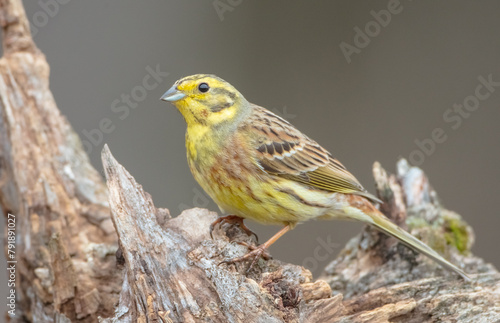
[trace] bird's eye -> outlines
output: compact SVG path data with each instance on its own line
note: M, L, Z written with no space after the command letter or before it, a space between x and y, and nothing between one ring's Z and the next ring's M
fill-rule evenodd
M199 91L203 93L206 93L209 89L210 88L208 84L206 83L200 83L198 86Z

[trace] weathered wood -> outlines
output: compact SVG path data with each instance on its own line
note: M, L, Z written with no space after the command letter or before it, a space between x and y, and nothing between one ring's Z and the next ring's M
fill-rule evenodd
M92 167L77 135L57 108L49 88L49 67L44 56L32 41L27 20L20 0L0 0L0 22L2 26L4 55L0 60L0 208L3 214L12 213L16 220L16 288L17 292L16 315L10 318L15 322L33 321L48 322L53 320L95 322L98 315L112 314L121 287L121 277L114 265L117 238L110 219L107 198L107 190L99 174Z
M472 277L476 280L468 284L452 274L442 271L439 267L377 232L366 230L364 234L350 242L339 258L328 268L324 280L313 281L310 272L301 267L272 260L260 260L250 273L246 274L246 264L227 265L220 263L226 259L241 256L249 250L238 242L255 245L255 240L236 225L226 224L216 227L213 240L209 235L209 227L217 215L203 209L188 210L175 218L170 218L168 211L156 209L151 198L113 157L106 146L102 156L108 184L113 221L119 237L121 253L124 259L126 276L118 309L114 317L102 321L107 322L129 322L155 320L179 322L424 322L432 319L457 320L467 322L480 322L484 319L500 319L500 274L465 250L466 256L454 255L465 263L468 271L483 273ZM405 174L400 176L401 184L394 179L390 180L380 166L375 165L376 180L389 215L405 210L411 215L417 206L421 218L440 222L435 211L451 216L437 204L431 207L425 203L436 203L435 195L422 172L416 168L408 168ZM445 254L456 254L454 239L441 242ZM446 229L446 225L432 227L429 236ZM461 221L458 215L453 215L450 219ZM418 229L422 230L427 226L421 223ZM401 219L406 219L402 214L396 214ZM335 296L327 282L333 286ZM467 233L472 237L472 232L466 228ZM465 244L470 249L471 241Z
M500 274L492 265L473 255L470 250L474 241L473 231L458 214L443 208L423 171L416 167L410 167L405 160L399 160L397 167L397 175L388 175L379 163L375 163L373 170L376 183L378 196L385 202L381 208L385 214L404 226L413 234L457 264L473 277L473 281L468 283L442 268L422 255L416 253L374 229L366 227L361 234L350 241L335 260L326 267L324 274L319 278L329 282L334 294L343 294L348 322L369 318L373 313L375 322L384 322L384 315L392 312L391 322L432 322L437 320L447 322L500 322ZM400 309L410 309L396 314ZM385 313L376 314L382 308Z
M314 284L310 273L301 267L273 261L261 261L247 277L245 264L232 265L220 264L224 259L242 255L246 252L247 248L233 241L255 244L254 239L235 226L222 225L229 228L227 236L223 230L214 230L214 241L209 236L209 225L216 220L217 215L204 209L194 209L184 212L176 218L169 219L168 212L156 209L149 195L142 190L132 177L112 156L106 146L102 157L109 190L113 221L118 234L121 253L125 261L126 275L116 315L106 322L142 322L168 319L174 322L244 322L298 322L301 313L310 307L305 301L315 302L319 298L328 298L331 293L329 286L323 282ZM162 214L159 221L158 213Z

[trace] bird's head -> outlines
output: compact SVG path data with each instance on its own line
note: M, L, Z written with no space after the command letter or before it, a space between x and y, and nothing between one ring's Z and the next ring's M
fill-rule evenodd
M185 77L175 82L173 86L161 97L161 100L172 103L181 113L189 126L200 125L215 126L227 123L234 123L245 111L249 109L249 105L241 93L236 90L233 86L215 75L200 74Z

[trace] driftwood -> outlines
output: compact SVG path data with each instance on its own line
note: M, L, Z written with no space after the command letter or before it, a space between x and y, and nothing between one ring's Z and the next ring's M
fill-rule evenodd
M383 212L456 263L461 263L474 280L466 283L391 239L369 228L351 240L318 280L302 267L273 260L260 260L248 274L246 264L229 265L220 263L225 259L241 256L249 250L238 242L256 245L255 238L234 224L218 225L210 238L209 227L218 215L203 209L190 209L173 218L167 209L156 208L151 198L105 147L102 156L107 182L107 188L83 151L80 140L56 106L48 85L49 68L43 55L32 41L21 0L0 0L0 20L3 30L4 57L0 59L0 207L3 213L15 215L15 249L5 249L16 270L15 309L5 316L13 322L150 322L429 322L433 321L484 322L500 322L500 274L492 267L470 253L474 237L472 230L458 215L442 208L424 173L400 160L397 175L387 175L380 165L375 164L374 172L378 195L385 203L380 207Z

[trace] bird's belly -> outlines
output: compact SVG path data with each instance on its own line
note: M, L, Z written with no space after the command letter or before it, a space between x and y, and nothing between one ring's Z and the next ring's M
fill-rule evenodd
M237 172L233 172L229 164L220 163L205 171L191 167L194 177L207 193L224 212L251 219L264 224L275 224L280 225L290 223L296 223L322 216L327 213L335 202L334 194L318 190L311 189L301 184L265 173L258 169L248 172L243 168L239 167Z

